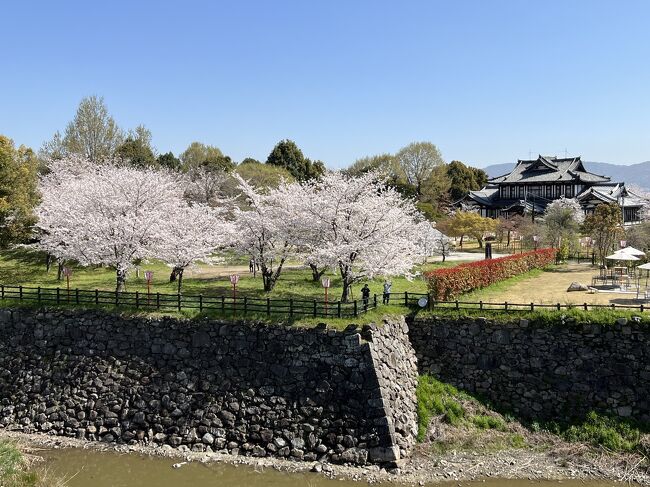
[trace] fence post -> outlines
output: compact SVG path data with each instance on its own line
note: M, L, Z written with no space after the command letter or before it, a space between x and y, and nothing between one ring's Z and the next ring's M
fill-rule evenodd
M592 251L592 265L595 265L595 252Z
M459 310L459 301L457 300L455 300L455 306L456 310Z
M530 304L531 312L535 311L534 310L534 304L532 301Z
M200 312L203 312L203 296L201 293L199 296L199 308Z
M114 302L115 306L118 306L119 302L119 297L117 289L116 288L115 294L115 298Z
M243 298L244 303L244 307L243 314L246 315L247 313L247 296L244 296L244 300Z
M584 306L584 310L586 311L588 310L588 306L586 302L585 302L583 306Z
M640 312L643 312L644 310L644 305L642 304L640 304Z
M427 310L430 310L431 308L431 297L430 293L427 293Z
M374 308L377 308L378 305L377 296L375 293L373 299L373 304Z
M59 304L60 304L60 289L58 286L56 289L56 303Z
M271 302L270 298L267 297L267 301L266 305L267 309L267 315L270 316L271 314Z
M508 303L506 300L504 303L504 310L507 311L508 309Z
M561 309L561 304L559 303L557 303L557 310L560 311Z
M5 295L4 285L1 285L0 288L0 294L2 299L4 299Z
M404 296L404 305L408 307L408 291L405 291Z
M290 298L289 301L289 314L290 318L293 318L293 298Z
M21 286L23 285L19 286L19 301L22 301L23 299L23 286Z
M99 305L99 290L97 289L95 289L95 305Z
M337 306L337 317L340 318L341 318L341 301L338 301Z
M354 317L357 317L358 315L358 304L356 298L354 301Z
M158 291L156 294L156 303L157 309L160 309L160 294Z
M135 296L135 303L136 309L139 308L139 291L136 291Z
M313 303L313 317L316 317L317 315L317 302L314 298Z
M221 298L221 309L222 313L225 313L225 296L222 295Z
M177 293L177 308L180 313L181 310L181 294L179 293Z
M37 301L40 305L41 301L41 288L39 285L37 288Z
M79 296L79 290L77 287L75 290L75 300L76 304L78 304L80 303Z

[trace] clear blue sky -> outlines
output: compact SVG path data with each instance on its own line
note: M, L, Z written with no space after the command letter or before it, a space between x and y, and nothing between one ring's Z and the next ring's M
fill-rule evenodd
M127 129L144 123L151 131L158 151L180 153L193 139L217 146L238 161L249 155L263 161L279 139L293 138L308 157L324 160L329 167L342 167L364 155L395 151L413 140L430 140L439 146L446 160L457 159L480 166L511 161L533 154L581 154L585 160L630 164L650 159L650 1L378 1L334 0L322 1L138 2L96 2L7 2L2 6L0 77L0 132L36 148L70 120L82 96L101 94L118 123Z

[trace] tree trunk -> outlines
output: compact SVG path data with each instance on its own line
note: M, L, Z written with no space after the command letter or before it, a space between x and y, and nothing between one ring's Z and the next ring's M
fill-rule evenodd
M121 292L125 291L126 285L126 281L127 271L126 269L118 268L116 271L116 292Z
M58 261L57 276L57 280L60 281L63 279L63 269L64 265L62 261Z
M463 243L464 235L461 235L460 240L460 247L462 250L463 246Z
M174 267L171 272L170 274L169 281L170 283L175 282L176 282L178 277L179 277L180 268L176 267Z
M507 235L507 247L511 246L510 245L511 236L511 232L512 231L508 230Z
M52 261L53 263L54 257L50 254L46 254L45 258L46 272L47 273L49 273L51 269Z
M285 258L282 258L277 266L275 271L273 271L272 267L267 267L266 263L264 262L261 263L261 271L263 280L264 290L266 292L270 292L274 287L280 275L283 265Z
M442 253L442 262L444 263L446 259L446 253L444 250Z
M311 268L313 281L318 283L325 272L326 269L323 269L319 270L317 266L318 265L312 264L310 262L309 267Z
M341 275L343 288L342 292L341 301L346 303L349 302L351 291L352 282L351 271L352 270L350 266L344 266L341 264L339 264L340 273Z
M177 274L178 290L178 294L181 294L181 287L182 285L184 268L179 268Z

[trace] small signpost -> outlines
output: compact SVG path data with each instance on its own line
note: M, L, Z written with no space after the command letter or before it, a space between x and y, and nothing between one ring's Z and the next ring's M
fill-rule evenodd
M147 284L147 304L149 307L150 303L151 285L153 277L153 271L145 271L145 277Z
M328 277L323 277L321 280L322 285L325 291L325 315L327 318L328 308L328 290L330 286L330 278Z
M70 277L72 274L72 269L68 267L63 267L62 272L65 277L66 277L67 287L67 300L69 303L70 299Z
M240 277L238 274L234 274L230 275L230 281L233 287L233 314L236 315L236 287L239 281Z
M534 245L534 249L537 250L538 246L538 243L539 237L536 235L533 236Z

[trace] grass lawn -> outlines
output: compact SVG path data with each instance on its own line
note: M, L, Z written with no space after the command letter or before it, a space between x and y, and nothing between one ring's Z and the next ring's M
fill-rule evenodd
M633 305L638 306L640 302L635 300L637 294L627 294L608 292L600 292L591 294L586 291L567 292L569 285L575 281L589 286L593 275L598 275L598 270L588 264L570 263L551 266L544 270L535 270L479 290L465 294L458 300L474 302L481 300L485 302L498 303L502 302L527 304L532 302L538 304L602 304Z
M309 269L297 262L286 263L274 290L269 294L264 292L260 273L255 278L248 270L248 265L236 262L219 265L199 265L185 271L182 290L184 294L203 294L207 296L231 295L232 289L228 275L235 273L241 276L238 286L238 295L254 297L323 299L324 291L320 282L314 282ZM65 287L65 281L58 281L55 266L46 274L43 255L20 250L1 252L0 257L0 283L6 285L32 287ZM146 292L145 270L152 270L154 274L152 286L152 292L176 294L178 285L169 282L170 267L156 261L143 265L139 278L132 269L127 280L127 291L133 292L137 291ZM70 282L71 288L91 290L97 289L111 291L115 289L115 272L110 268L72 266L73 272ZM415 293L426 293L426 282L418 276L411 281L401 277L392 277L392 292L398 294L407 291ZM341 279L337 273L330 272L331 284L329 291L329 301L338 301L342 292ZM382 295L383 278L367 281L372 294ZM420 267L420 271L457 265L457 262L429 263ZM360 289L365 282L359 282L353 288L353 299L360 299Z

